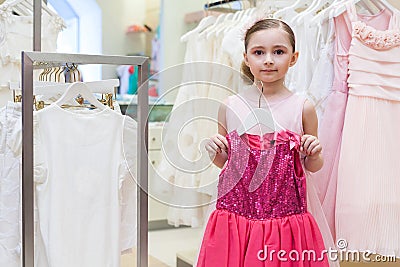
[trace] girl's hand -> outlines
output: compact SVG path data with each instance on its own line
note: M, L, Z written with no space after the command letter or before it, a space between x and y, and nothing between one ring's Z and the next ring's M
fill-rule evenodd
M301 141L300 152L308 157L315 158L319 156L322 150L322 146L321 146L319 141L318 138L312 135L311 135L306 134L302 136Z
M228 143L225 137L226 136L224 136L220 134L217 134L208 139L205 145L206 150L208 151L210 155L215 155L219 153L222 153L222 151L227 151L228 149Z

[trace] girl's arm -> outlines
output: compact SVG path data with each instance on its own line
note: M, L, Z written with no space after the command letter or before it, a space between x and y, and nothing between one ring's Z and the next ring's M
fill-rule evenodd
M301 145L300 152L306 156L305 161L305 168L311 172L315 172L321 169L323 165L322 148L318 139L318 120L316 112L314 106L308 101L306 101L303 108L303 113L302 118L304 133L301 140Z
M218 133L210 138L206 144L206 148L209 153L209 155L213 162L217 167L222 168L227 160L228 156L227 152L228 148L228 144L225 136L226 136L227 132L226 127L226 106L223 102L219 108L218 117Z

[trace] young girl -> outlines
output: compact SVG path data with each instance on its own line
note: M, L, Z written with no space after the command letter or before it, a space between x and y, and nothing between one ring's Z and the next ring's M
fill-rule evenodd
M219 133L211 138L205 147L212 157L214 164L223 169L220 173L216 209L210 216L203 239L199 255L197 266L239 267L274 266L329 266L322 235L313 217L307 210L305 175L303 167L312 172L318 171L322 166L321 146L317 137L317 117L313 105L303 97L290 92L284 85L285 74L296 62L299 53L295 51L295 37L290 27L282 21L274 19L265 19L257 22L246 32L244 41L245 47L244 60L241 71L252 80L253 85L248 87L243 93L229 97L221 107L219 113ZM260 107L270 110L277 126L273 133L264 133L262 125L253 128L240 135L238 130L254 108Z

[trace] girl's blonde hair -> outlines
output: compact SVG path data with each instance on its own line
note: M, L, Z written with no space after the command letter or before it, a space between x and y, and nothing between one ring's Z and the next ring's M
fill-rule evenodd
M256 32L263 30L276 28L281 29L288 33L290 42L292 47L292 52L296 51L295 50L295 36L292 29L291 30L290 26L281 20L268 18L267 19L263 19L258 21L246 31L244 41L245 49L245 53L247 53L247 50L248 44L252 35ZM245 79L251 79L252 82L254 82L254 76L251 72L250 68L246 65L245 61L243 61L241 65L241 71L244 76Z

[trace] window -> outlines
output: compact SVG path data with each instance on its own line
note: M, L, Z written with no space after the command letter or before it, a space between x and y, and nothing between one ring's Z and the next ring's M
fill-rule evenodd
M102 31L101 10L95 0L48 0L48 5L56 11L66 22L67 28L60 33L57 44L57 52L62 53L100 54L102 54ZM100 65L86 65L80 67L84 81L101 80L102 72Z

